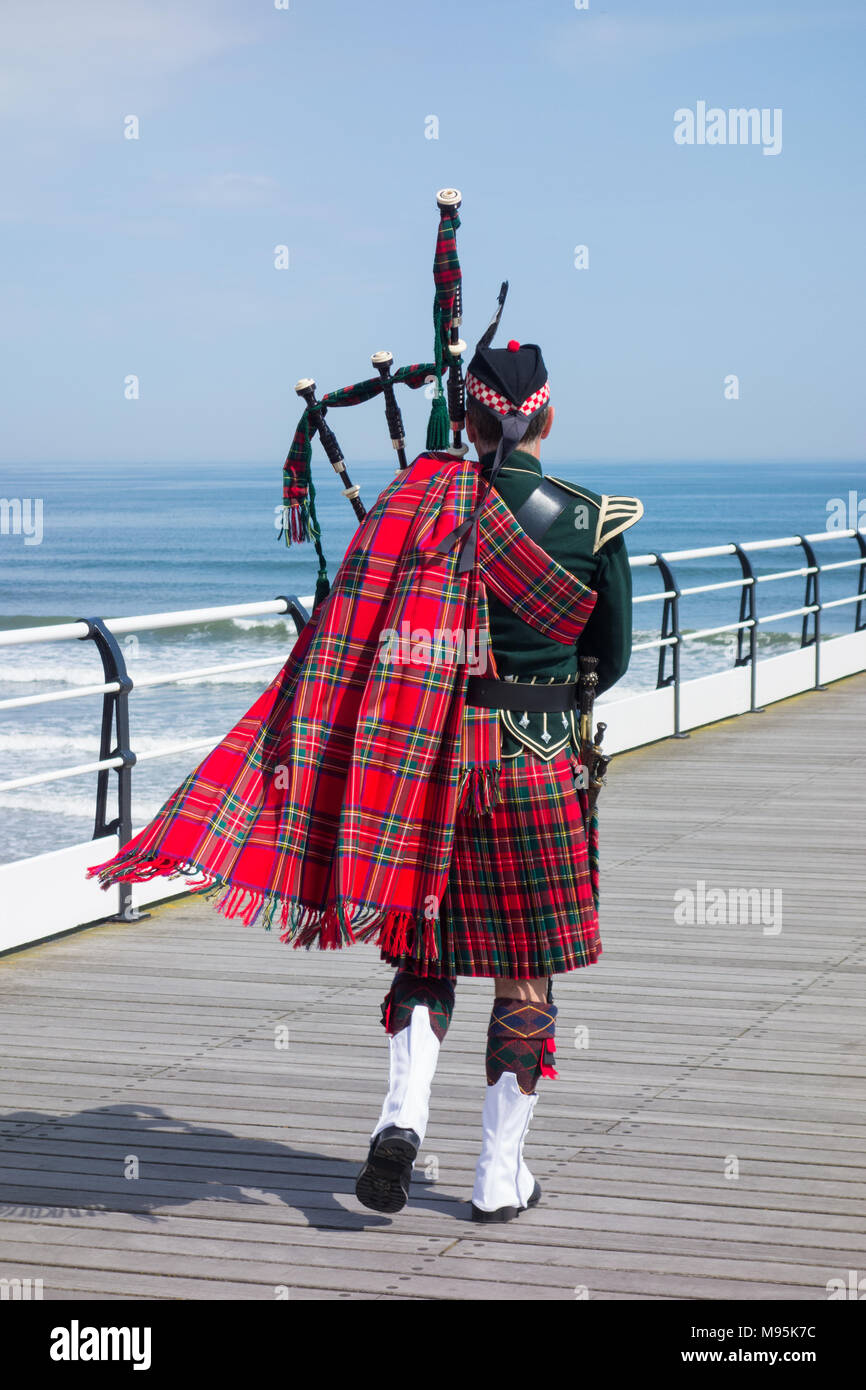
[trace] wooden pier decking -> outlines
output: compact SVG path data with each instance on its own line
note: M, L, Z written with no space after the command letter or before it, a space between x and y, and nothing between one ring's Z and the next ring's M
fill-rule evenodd
M544 1187L542 1205L501 1228L472 1224L467 1205L479 1140L490 982L463 980L434 1086L430 1123L409 1205L393 1218L360 1206L353 1186L386 1086L388 1045L377 1017L390 974L373 948L314 954L282 947L277 935L226 921L200 900L176 899L137 924L107 924L0 958L0 1278L42 1279L44 1298L273 1300L281 1289L292 1299L827 1299L827 1281L866 1275L864 1163L866 905L866 675L615 759L602 801L602 962L555 983L559 1080L542 1082L525 1156ZM705 888L781 891L781 931L769 923L679 924L674 894ZM289 1047L274 1045L285 1025Z

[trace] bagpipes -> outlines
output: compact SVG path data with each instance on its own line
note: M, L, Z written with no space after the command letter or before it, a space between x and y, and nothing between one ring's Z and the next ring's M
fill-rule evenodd
M316 433L360 524L367 517L358 486L351 481L340 445L325 418L329 409L357 404L382 394L389 436L401 470L407 466L404 425L394 387L404 384L413 390L435 382L425 442L426 450L443 450L461 457L469 450L462 437L465 426L465 380L462 360L467 344L459 337L462 320L462 276L457 250L456 234L460 224L461 193L455 189L443 189L436 194L439 217L433 268L435 290L433 311L434 327L433 361L408 365L392 371L393 355L386 351L375 352L370 359L378 375L316 398L316 380L306 377L297 382L294 390L306 403L283 467L282 527L278 535L288 544L312 539L319 563L314 602L318 604L330 590L315 503L316 495L311 476L312 436ZM502 282L496 310L480 342L490 344L502 313L508 285Z
M297 382L294 390L306 403L283 467L282 536L288 544L313 539L319 563L314 602L316 606L330 591L315 503L315 489L311 477L312 437L316 433L360 524L367 517L358 486L351 480L340 445L325 418L329 409L352 405L383 395L389 436L401 470L407 467L404 424L394 387L404 385L413 390L435 382L425 444L427 451L445 451L462 458L469 450L463 439L466 393L462 359L467 346L460 336L463 309L462 278L456 241L462 197L458 189L442 189L436 194L439 217L434 258L434 341L433 362L416 363L393 370L393 355L387 351L376 351L370 360L378 375L316 398L316 380L307 377ZM587 821L591 821L610 759L600 749L606 725L601 721L592 737L593 707L598 680L596 657L580 656L579 709L580 761L586 777ZM489 346L499 325L509 285L503 280L495 309L478 346Z

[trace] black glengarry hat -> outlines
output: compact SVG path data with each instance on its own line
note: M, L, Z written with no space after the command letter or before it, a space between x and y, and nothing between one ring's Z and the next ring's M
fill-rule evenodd
M494 480L506 458L519 444L528 429L532 416L549 402L550 392L547 371L540 348L534 344L523 345L512 339L505 348L495 349L483 343L479 345L467 369L466 392L501 423L502 434L490 472L490 480Z
M519 444L526 432L533 416L548 403L550 395L547 371L540 348L534 344L523 344L511 339L504 349L494 349L490 345L499 323L509 283L502 282L497 309L466 370L465 391L501 423L501 436L482 495L468 520L442 540L436 548L446 554L459 540L463 542L460 555L459 572L472 568L476 559L476 524L485 500L506 458Z
M549 401L550 393L547 371L540 348L534 344L522 344L512 339L504 349L479 345L467 369L466 392L500 420L516 412L528 422L531 417Z

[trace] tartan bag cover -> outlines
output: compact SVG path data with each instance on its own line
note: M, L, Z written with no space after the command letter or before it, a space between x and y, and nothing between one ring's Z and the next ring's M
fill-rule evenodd
M104 885L159 876L188 876L187 888L208 894L221 913L270 928L277 917L284 943L335 948L363 939L391 951L411 950L435 958L437 906L445 891L458 809L482 815L500 800L499 720L497 712L464 704L470 674L496 674L492 654L486 653L487 587L528 623L563 644L575 644L597 596L526 536L503 501L491 491L478 520L478 562L474 570L458 574L459 549L439 554L434 546L472 513L481 483L475 464L446 453L424 453L385 489L351 541L330 593L315 609L283 668L242 719L185 779L151 822L110 860L87 870ZM468 658L474 640L486 654L474 666Z

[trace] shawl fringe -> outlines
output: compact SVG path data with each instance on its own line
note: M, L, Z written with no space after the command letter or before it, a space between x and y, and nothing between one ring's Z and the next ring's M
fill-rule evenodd
M275 924L281 926L280 941L298 948L338 949L360 942L374 945L393 955L410 953L427 960L439 960L441 945L439 919L425 911L418 914L343 900L323 908L314 908L276 894L268 894L231 883L189 861L180 861L164 855L140 856L135 851L87 869L87 878L98 877L103 889L120 882L146 882L161 875L171 879L185 878L187 891L204 896L215 910L228 919L239 919L245 927L258 924L269 932Z

